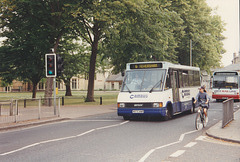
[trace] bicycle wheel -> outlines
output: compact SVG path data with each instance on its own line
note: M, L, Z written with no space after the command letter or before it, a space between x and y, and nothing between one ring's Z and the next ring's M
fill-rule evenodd
M195 127L198 131L199 130L203 128L203 124L201 118L200 112L198 112L196 116L195 123Z
M201 115L203 116L203 122L202 120L203 126L204 127L206 127L208 122L208 118L207 120L208 117L206 118L205 114Z

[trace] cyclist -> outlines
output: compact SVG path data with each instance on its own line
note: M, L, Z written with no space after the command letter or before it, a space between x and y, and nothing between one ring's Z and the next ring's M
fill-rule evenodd
M204 92L207 93L206 86L205 85L201 86L204 88ZM208 100L208 110L209 108L210 104L209 106L210 97L208 96L209 97Z
M197 102L202 104L202 108L203 108L206 119L207 122L208 120L207 113L208 107L209 97L205 91L204 93L205 87L203 86L201 86L199 90L199 92L196 97L194 103L195 104Z

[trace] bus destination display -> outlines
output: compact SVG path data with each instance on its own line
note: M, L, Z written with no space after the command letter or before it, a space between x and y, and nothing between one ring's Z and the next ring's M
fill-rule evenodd
M236 72L217 72L213 75L224 76L237 75L239 74Z
M162 68L162 63L148 63L144 64L132 64L130 65L130 69L142 69L157 68Z

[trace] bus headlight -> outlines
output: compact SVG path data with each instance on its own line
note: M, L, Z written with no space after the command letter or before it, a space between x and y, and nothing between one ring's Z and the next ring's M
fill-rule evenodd
M118 103L118 107L124 108L125 107L125 103Z
M154 108L163 107L163 103L161 102L157 103L153 103L153 106Z

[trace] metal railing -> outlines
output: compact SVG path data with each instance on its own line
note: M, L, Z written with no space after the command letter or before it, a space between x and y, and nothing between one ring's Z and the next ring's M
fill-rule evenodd
M48 98L26 99L18 99L0 100L0 124L13 123L25 121L30 120L39 120L44 118L59 117L60 117L60 106L75 105L79 105L85 102L85 98L84 96L81 96L77 97L57 97L56 100L56 105L54 105L54 98ZM102 105L103 101L103 97L99 97L101 98L95 98L96 102L94 103ZM107 102L107 99L105 99L105 102Z
M44 118L55 117L59 117L60 115L60 98L57 98L56 102L56 106L54 106L54 99L52 98L40 98L36 99L19 99L17 100L15 99L0 101L0 124L6 123L17 122L25 121L30 120L39 120Z
M230 98L232 99L229 99L223 102L223 115L222 124L222 128L223 128L234 119L233 111L234 99Z

